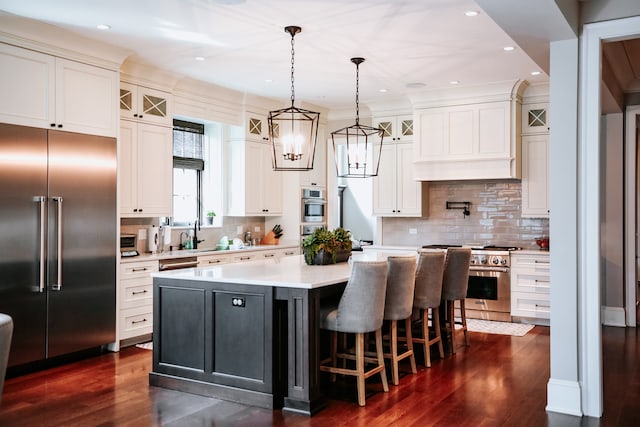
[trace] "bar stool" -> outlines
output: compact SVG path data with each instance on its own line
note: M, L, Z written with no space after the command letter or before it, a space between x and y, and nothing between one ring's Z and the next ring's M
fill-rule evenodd
M399 385L399 362L408 357L410 361L411 369L413 374L417 373L411 330L411 318L415 286L416 256L389 256L387 260L388 264L388 270L385 305L384 310L384 321L389 327L389 352L384 354L385 358L390 359L392 371L392 385ZM404 322L405 336L400 341L406 342L407 349L399 353L398 346L399 339L398 334L398 321Z
M381 327L383 323L388 266L386 261L353 261L351 269L351 274L341 298L337 306L320 306L320 328L331 331L331 354L328 359L321 361L320 371L336 374L356 376L357 380L358 404L365 407L365 379L380 372L384 392L389 392L384 361ZM338 332L355 334L355 355L338 351ZM365 333L375 332L376 358L365 357ZM337 367L337 359L348 360L355 360L355 369L349 369L345 367ZM365 362L375 365L368 370L365 370Z
M469 270L471 252L471 248L459 248L455 247L447 249L442 288L442 300L445 304L446 310L446 318L451 336L451 352L455 354L455 338L456 332L461 332L455 330L455 300L460 302L461 323L462 327L461 330L464 334L465 341L465 345L469 345L467 333L467 326L465 308L465 300L468 286Z
M0 313L0 402L1 402L4 383L10 350L13 328L13 320L9 315Z
M444 357L443 345L441 337L439 307L441 302L443 278L446 254L443 252L429 252L421 251L419 255L415 281L415 292L414 296L413 307L418 310L421 336L413 336L413 343L423 343L425 362L425 367L431 367L431 359L430 350L431 346L437 343L440 357L442 360ZM435 337L430 339L430 333L428 321L430 312L432 320L432 327Z

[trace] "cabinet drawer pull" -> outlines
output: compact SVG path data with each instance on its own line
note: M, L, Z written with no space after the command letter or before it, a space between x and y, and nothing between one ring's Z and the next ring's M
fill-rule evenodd
M144 290L140 291L134 291L133 290L132 295L135 295L144 294L148 292L147 290Z
M249 260L252 258L248 256L245 257L240 257L240 260Z
M266 258L273 257L276 255L274 254L264 254L265 259Z
M549 265L551 263L548 261L544 261L534 260L534 263L537 264Z
M208 260L208 264L216 264L221 262L221 260Z
M293 255L296 253L292 251L290 252L285 252L285 255L290 256L288 255Z
M133 324L144 323L148 321L146 320L148 319L144 318L141 320L134 321L130 322Z
M537 283L550 283L550 281L548 280L541 280L535 279L534 282Z
M145 267L134 267L132 270L132 272L136 272L145 271L148 269Z

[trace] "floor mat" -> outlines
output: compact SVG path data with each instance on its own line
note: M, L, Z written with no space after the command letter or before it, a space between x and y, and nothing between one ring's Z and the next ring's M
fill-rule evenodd
M467 319L467 327L469 331L476 332L517 336L523 336L533 329L535 325L527 324L505 322L476 319ZM456 325L457 329L462 326Z
M148 342L144 343L136 344L136 347L141 348L147 350L152 350L153 348L153 343L151 342Z

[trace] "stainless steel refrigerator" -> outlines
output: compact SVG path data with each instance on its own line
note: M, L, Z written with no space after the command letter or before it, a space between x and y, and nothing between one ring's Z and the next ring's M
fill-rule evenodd
M9 362L11 367L97 347L115 341L116 308L115 291L117 237L116 188L117 176L116 139L4 124L0 124L0 312L10 314L15 322Z

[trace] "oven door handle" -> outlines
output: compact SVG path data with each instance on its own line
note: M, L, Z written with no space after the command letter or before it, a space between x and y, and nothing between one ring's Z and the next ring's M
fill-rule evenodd
M506 267L475 267L471 266L469 270L471 272L497 272L508 273L510 268Z
M320 199L302 199L302 200L304 204L313 205L322 205L326 204L326 200Z

